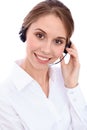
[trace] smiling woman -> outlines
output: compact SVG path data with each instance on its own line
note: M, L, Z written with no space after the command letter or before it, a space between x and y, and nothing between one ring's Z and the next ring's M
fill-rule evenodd
M73 43L73 41L69 49L67 46L69 42L71 44L70 39L74 30L74 23L71 12L68 7L61 2L57 0L45 0L35 5L31 10L24 19L21 29L19 33L20 38L24 44L26 52L24 59L16 60L14 63L11 74L9 76L0 86L0 130L6 130L4 129L13 130L73 130L71 129L78 130L83 130L81 129L87 130L87 103L86 103L80 88L80 84L78 82L80 66L77 49ZM57 59L62 59L65 49L69 56L70 56L69 60L67 64L65 63L64 59L60 62L60 66L52 65Z
M58 19L55 15L51 14L50 15L46 15L43 17L39 18L39 20L38 20L31 25L27 31L26 37L27 51L28 55L27 53L26 61L27 60L32 62L28 62L34 66L33 70L35 68L39 69L42 68L44 69L45 65L47 69L47 63L48 65L52 63L60 57L62 52L63 52L64 49L66 44L66 40L67 38L65 29L59 18ZM49 22L52 18L53 19L52 22L49 23ZM54 24L55 22L55 26Z

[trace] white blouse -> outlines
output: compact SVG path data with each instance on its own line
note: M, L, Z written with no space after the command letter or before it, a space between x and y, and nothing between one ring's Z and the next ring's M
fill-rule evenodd
M50 77L49 84L49 95L47 98L46 96L38 83L31 77L21 68L15 63L13 70L11 74L7 80L2 84L0 86L0 130L87 130L87 104L85 101L79 86L75 88L71 89L65 88L60 68L56 66L50 68L50 72L49 73Z

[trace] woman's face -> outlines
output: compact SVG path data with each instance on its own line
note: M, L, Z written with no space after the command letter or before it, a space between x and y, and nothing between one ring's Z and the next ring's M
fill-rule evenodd
M64 50L66 42L66 36L67 38L66 33L67 35L66 30L62 22L56 15L50 14L51 15L47 15L39 18L36 22L32 23L28 30L27 29L26 40L27 47L26 45L27 53L27 58L26 56L27 64L28 62L30 66L31 64L34 68L41 69L47 67L48 67L48 65L54 62L60 57Z

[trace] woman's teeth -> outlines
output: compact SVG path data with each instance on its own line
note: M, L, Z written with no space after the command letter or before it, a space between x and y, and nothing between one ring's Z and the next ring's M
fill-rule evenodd
M48 61L49 59L50 58L40 57L42 56L37 56L37 58L44 61Z

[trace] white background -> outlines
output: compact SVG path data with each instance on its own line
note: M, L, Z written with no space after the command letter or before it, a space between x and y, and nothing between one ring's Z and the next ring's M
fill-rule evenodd
M18 35L22 22L23 19L31 8L37 3L42 0L5 0L1 0L0 3L0 82L5 79L8 75L11 68L12 62L15 60L23 57L25 53L24 48L25 50L25 46L24 43L21 42ZM86 0L60 0L63 2L69 7L72 13L72 15L74 19L75 25L75 29L74 33L72 37L72 40L78 49L79 57L81 66L80 73L79 82L83 93L87 100L87 97L87 58L87 16L86 11L87 13L87 7Z

